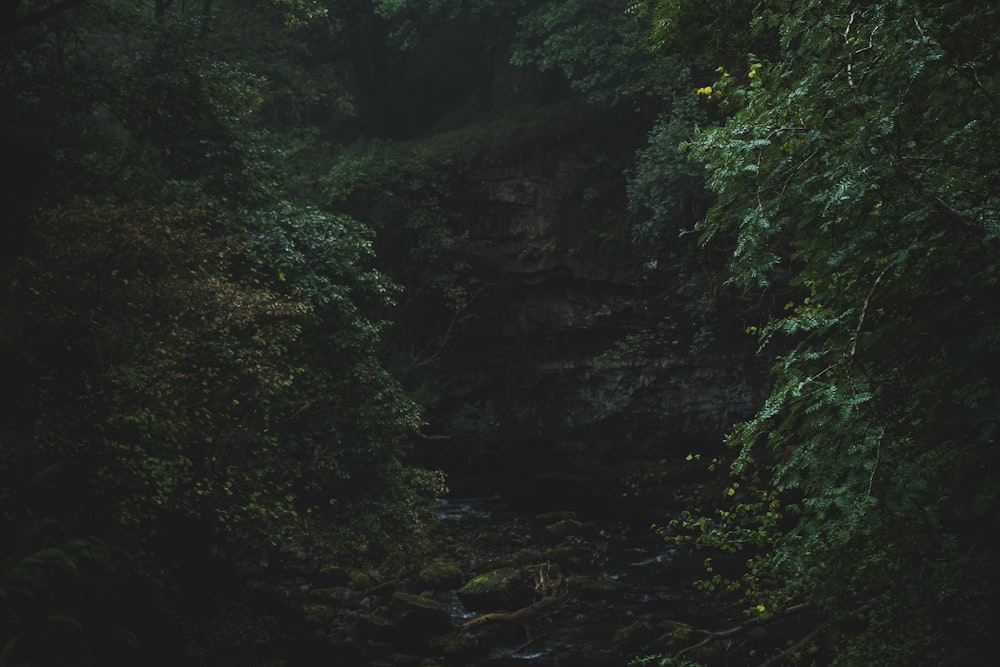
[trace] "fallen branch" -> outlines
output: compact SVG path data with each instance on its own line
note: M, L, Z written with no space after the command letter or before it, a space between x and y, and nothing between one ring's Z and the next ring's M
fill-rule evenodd
M734 627L718 631L697 630L706 634L705 638L698 643L685 648L677 652L673 657L678 658L685 653L695 650L717 640L726 638L743 633L755 626L785 618L792 615L814 611L818 611L812 604L802 603L787 607L783 612L765 619L756 618ZM828 622L823 622L818 625L794 644L778 653L756 667L769 667L773 665L806 646L821 632L830 626ZM862 613L869 609L872 604L866 603L854 609L854 613Z
M859 341L866 314L873 296L878 286L888 271L894 267L896 263L895 261L885 266L872 285L864 300L862 308L853 337L851 348L849 355L849 359L853 359L856 355Z
M714 641L740 634L763 622L761 619L755 618L747 622L737 626L723 630L715 631L697 630L706 634L705 638L698 643L687 647L677 652L674 657L677 658L686 653L702 647ZM779 617L785 617L793 614L807 611L811 609L811 605L803 603L789 607L782 612ZM772 620L776 617L772 617L766 620Z
M512 612L497 612L489 613L473 618L458 626L458 630L463 631L491 623L504 622L513 622L534 614L546 608L557 606L562 603L569 597L567 592L560 595L547 596L532 604Z

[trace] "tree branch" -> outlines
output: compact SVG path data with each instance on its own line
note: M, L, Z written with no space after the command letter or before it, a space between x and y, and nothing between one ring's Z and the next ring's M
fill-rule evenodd
M854 334L851 349L849 355L849 360L855 357L863 325L869 305L876 289L888 271L895 265L895 261L888 264L877 277L867 294L864 300L862 308Z
M458 630L463 631L491 623L502 622L513 622L546 608L557 606L563 602L570 596L567 592L557 595L547 596L532 604L512 612L497 612L480 615L458 626Z
M698 643L687 647L677 652L674 657L677 658L686 653L697 649L708 644L713 641L740 634L755 626L762 624L762 620L758 618L754 618L747 622L734 627L718 631L698 631L705 633L706 637ZM812 605L804 603L791 606L786 609L777 616L782 618L793 614L806 612L812 609Z

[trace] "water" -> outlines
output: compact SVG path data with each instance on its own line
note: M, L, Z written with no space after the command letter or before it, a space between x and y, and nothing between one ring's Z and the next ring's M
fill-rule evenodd
M566 510L555 516L533 515L525 511L530 505L520 499L514 512L502 496L447 498L439 501L436 513L455 553L465 554L469 577L481 574L501 564L543 562L567 546L586 553L593 551L595 558L557 562L569 580L569 597L563 605L511 623L492 623L473 630L482 650L473 661L456 662L464 667L509 667L529 664L539 667L562 665L584 667L626 664L628 657L643 650L638 643L633 647L619 632L634 625L653 624L682 610L685 605L684 591L690 584L674 575L685 557L678 547L664 542L649 526L654 522L662 524L671 517L669 511L615 512L605 505L600 512ZM448 605L455 623L462 623L478 616L465 608L454 591L441 592L435 597ZM560 535L547 531L546 521L557 522L557 516L567 516L587 528L579 534Z
M493 495L488 497L456 498L442 498L437 500L437 506L434 512L437 519L444 521L453 521L471 517L481 519L487 519L505 508L504 500L498 495Z

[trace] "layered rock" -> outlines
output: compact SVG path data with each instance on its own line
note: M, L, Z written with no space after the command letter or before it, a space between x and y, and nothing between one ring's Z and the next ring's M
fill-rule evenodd
M690 283L685 267L691 264L692 243L660 251L654 259L631 243L623 172L632 160L640 133L608 125L606 116L597 115L588 123L574 122L513 143L503 151L473 156L451 180L449 232L477 250L470 276L481 289L447 333L447 357L439 367L437 396L427 410L428 432L447 438L424 443L418 448L425 460L457 476L487 472L528 475L543 471L593 471L625 459L676 453L708 442L717 445L734 422L752 414L764 395L764 373L741 321L730 312L703 313L703 320L732 318L727 324L714 327L715 340L698 342L702 322L692 322L691 295L680 296L679 288Z

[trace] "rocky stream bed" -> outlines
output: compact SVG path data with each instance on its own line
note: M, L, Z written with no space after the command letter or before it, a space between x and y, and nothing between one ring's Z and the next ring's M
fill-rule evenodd
M630 495L604 481L577 481L575 493L556 479L537 478L506 486L504 494L470 494L474 490L493 491L497 486L469 479L456 493L439 501L427 539L431 546L424 558L407 564L389 578L374 572L327 567L288 591L303 611L312 639L295 641L303 665L486 667L525 665L575 667L627 666L635 657L657 654L671 655L699 644L684 655L712 665L748 665L747 648L724 637L703 643L708 631L736 626L746 620L735 601L700 592L691 585L702 573L703 555L664 542L650 526L667 522L695 495L708 492L707 482L668 486L652 494Z

